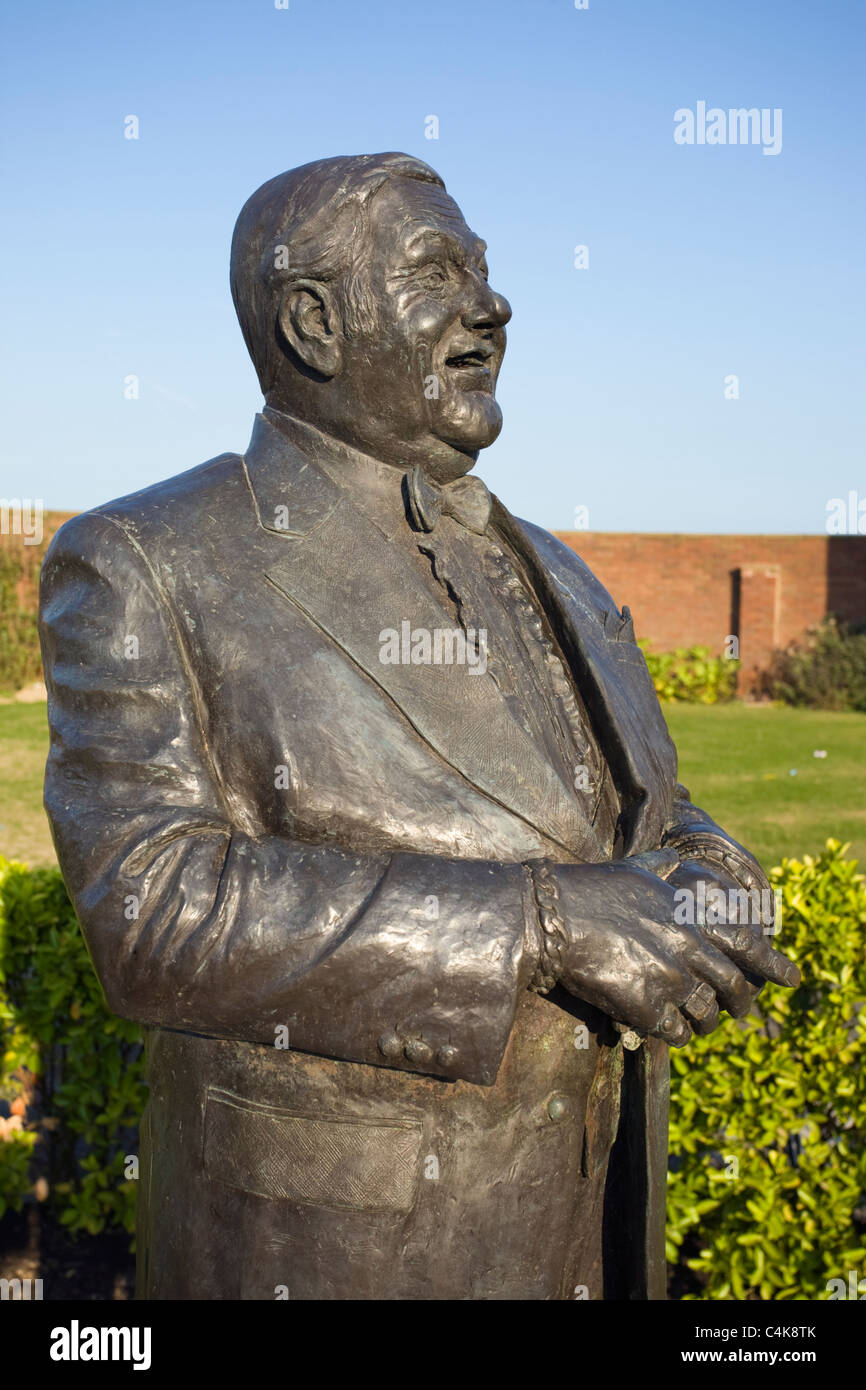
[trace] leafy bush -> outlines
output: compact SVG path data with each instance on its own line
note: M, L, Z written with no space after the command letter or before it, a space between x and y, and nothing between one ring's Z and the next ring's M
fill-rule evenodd
M684 1262L701 1289L684 1296L715 1299L827 1299L829 1279L847 1279L851 1269L866 1277L866 1237L859 1226L866 1187L866 933L866 881L837 841L829 840L819 859L785 860L770 876L782 893L781 927L776 943L799 964L803 981L795 992L768 984L746 1020L728 1020L710 1036L694 1039L685 1052L672 1052L672 1094L668 1215L668 1258L676 1262L684 1246L698 1251Z
M0 1099L12 1113L0 1121L0 1216L7 1206L17 1208L36 1183L37 1195L47 1195L64 1225L95 1234L114 1225L133 1230L136 1183L124 1177L125 1156L137 1150L136 1127L146 1099L139 1027L108 1012L60 874L56 869L30 869L0 857Z
M652 653L645 638L638 641L644 653L657 695L663 700L711 704L732 699L735 693L737 671L740 664L737 660L711 656L708 648L701 646L677 649L668 653Z
M866 712L866 626L840 625L831 617L810 630L804 642L791 644L785 651L776 652L764 684L766 693L791 705L831 710L845 710Z

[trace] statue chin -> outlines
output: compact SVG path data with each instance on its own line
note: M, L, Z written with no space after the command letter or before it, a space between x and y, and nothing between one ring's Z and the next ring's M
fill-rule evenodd
M500 433L503 422L502 412L494 397L489 392L464 392L458 400L441 401L439 412L433 422L433 431L443 442L461 451L474 453L492 444Z

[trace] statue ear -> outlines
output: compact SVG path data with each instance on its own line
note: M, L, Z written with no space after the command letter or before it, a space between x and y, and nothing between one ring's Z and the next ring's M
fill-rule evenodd
M301 279L293 282L283 296L278 317L280 327L286 341L296 355L305 365L324 377L331 378L339 372L342 364L343 325L334 296L328 286L317 281Z

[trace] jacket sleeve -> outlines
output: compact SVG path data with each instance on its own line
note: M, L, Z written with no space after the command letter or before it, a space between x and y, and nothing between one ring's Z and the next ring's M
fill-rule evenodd
M207 713L179 619L139 543L118 520L92 512L65 524L50 547L41 578L40 623L51 737L44 796L59 862L110 1009L145 1024L270 1044L277 1042L302 1051L492 1085L512 1028L517 1001L534 971L535 910L529 873L524 866L399 853L359 854L338 845L307 844L252 832L210 755Z
M772 897L772 890L768 879L757 859L743 846L726 833L708 814L692 803L688 789L677 782L671 816L664 833L662 844L676 849L684 866L696 867L713 876L724 887L744 890L748 893L759 893L757 901L762 902L761 920L772 920L772 908L766 907Z

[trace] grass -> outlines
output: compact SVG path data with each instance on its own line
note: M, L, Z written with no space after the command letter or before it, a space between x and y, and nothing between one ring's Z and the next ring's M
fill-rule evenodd
M680 778L690 790L694 801L753 852L766 869L783 859L818 853L829 836L851 844L850 855L866 865L866 714L828 712L736 703L709 707L666 703L663 710L680 756ZM814 750L825 750L826 758L814 758Z
M731 704L707 707L668 703L664 711L680 755L680 778L690 789L694 800L769 867L788 857L818 853L829 836L851 843L851 855L866 865L866 715ZM45 705L0 704L0 854L34 865L55 863L52 841L42 806L42 783L48 743ZM827 758L815 759L814 749L825 749Z
M45 762L49 750L45 703L23 704L11 703L0 705L0 855L35 866L57 863L50 832L42 804L42 790Z

